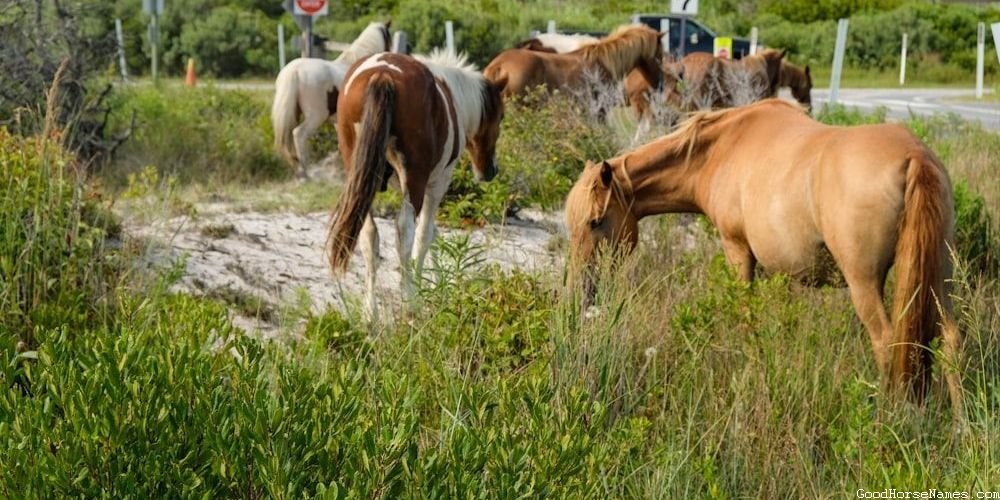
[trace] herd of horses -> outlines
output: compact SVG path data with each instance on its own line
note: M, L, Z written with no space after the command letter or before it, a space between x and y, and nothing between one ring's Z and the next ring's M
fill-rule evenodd
M717 227L725 256L742 280L753 281L756 266L790 275L810 284L828 283L838 271L848 286L855 311L868 332L878 370L887 388L922 401L931 379L932 340L940 336L942 354L953 364L959 359L959 334L951 312L948 284L952 272L949 249L954 237L954 207L949 175L931 150L903 126L892 124L840 127L824 125L809 117L811 73L786 61L784 52L769 49L735 62L695 53L675 62L664 57L659 32L642 25L623 26L603 39L541 36L498 54L481 73L462 57L445 51L413 56L389 52L388 24L372 23L337 61L297 60L285 67L278 78L272 112L277 147L304 172L309 134L334 115L347 182L332 215L326 251L334 272L344 271L359 241L366 266L365 312L375 318L379 236L370 211L374 196L392 183L402 191L402 204L396 223L403 303L412 304L422 264L435 233L435 215L463 148L469 152L477 179L490 181L500 169L494 157L506 100L540 86L586 95L593 82L622 83L639 120L650 120L652 105L672 106L687 117L672 132L613 158L587 163L566 199L565 216L570 238L569 283L588 305L600 290L595 272L600 255L613 251L629 252L637 245L640 219L652 215L683 212L703 214ZM943 373L956 415L962 413L959 374L951 368ZM895 269L892 317L882 304L889 268ZM799 104L773 98L781 86L789 86Z

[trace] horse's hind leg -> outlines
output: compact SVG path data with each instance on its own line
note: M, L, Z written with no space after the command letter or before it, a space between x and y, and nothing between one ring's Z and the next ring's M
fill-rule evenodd
M327 119L329 115L325 109L315 109L315 107L310 107L303 110L304 119L293 131L293 136L299 161L299 170L298 175L302 177L307 177L307 169L310 159L309 140L316 131Z
M962 387L960 374L962 365L960 343L958 328L953 319L947 317L942 320L942 350L945 358L941 364L952 405L953 416L958 424L964 424L965 420Z
M892 337L892 326L883 303L884 273L881 277L875 276L857 276L845 271L844 275L850 291L850 295L857 314L869 334L877 365L882 380L887 380L889 357L888 344Z
M424 198L424 203L419 215L416 232L416 240L413 255L415 266L414 270L416 278L420 279L425 258L435 234L436 229L435 220L437 210L448 188L454 166L453 165L446 168L437 178L427 185Z
M366 267L366 291L364 308L364 312L368 321L373 321L377 316L377 306L375 294L376 284L376 278L379 254L378 250L379 246L379 239L377 227L371 214L369 213L361 230L360 237L361 249L364 259Z

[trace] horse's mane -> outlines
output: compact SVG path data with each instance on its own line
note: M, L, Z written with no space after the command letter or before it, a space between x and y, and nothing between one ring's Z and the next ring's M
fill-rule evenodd
M390 47L391 41L388 25L382 22L373 22L368 25L351 45L334 60L334 62L343 63L349 66L358 60L373 54L387 51Z
M746 106L694 112L674 131L651 144L656 144L659 149L666 147L671 154L685 153L690 157L698 142L705 128L731 116L751 111L764 106L774 106L785 107L803 112L802 108L797 105L782 99L770 98Z
M632 68L636 60L640 58L653 58L658 50L659 38L656 31L644 25L624 25L615 30L612 34L596 43L582 47L572 52L591 62L600 64L616 79L624 77Z
M425 65L438 78L444 80L452 94L455 103L456 111L466 133L471 133L478 129L483 119L484 115L494 110L486 108L496 104L485 98L485 87L488 83L483 75L478 70L474 64L468 62L465 54L453 53L446 50L435 49L428 55L416 54L412 56Z

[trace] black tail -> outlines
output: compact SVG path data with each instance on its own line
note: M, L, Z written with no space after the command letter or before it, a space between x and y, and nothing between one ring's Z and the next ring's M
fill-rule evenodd
M327 241L329 264L334 273L345 271L353 252L360 232L379 187L383 181L387 164L386 149L392 124L392 118L395 108L395 89L392 81L375 75L368 83L361 122L352 164L345 188L332 215L332 224Z

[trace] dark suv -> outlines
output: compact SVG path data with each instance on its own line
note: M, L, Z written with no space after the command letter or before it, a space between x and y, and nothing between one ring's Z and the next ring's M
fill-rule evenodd
M660 31L661 19L669 19L669 45L670 53L679 57L695 52L705 52L712 53L714 48L714 40L717 35L698 21L687 17L685 24L686 38L683 53L681 53L681 16L658 14L634 14L631 19L631 23L642 23ZM750 53L750 41L746 39L733 37L733 59L739 59Z

